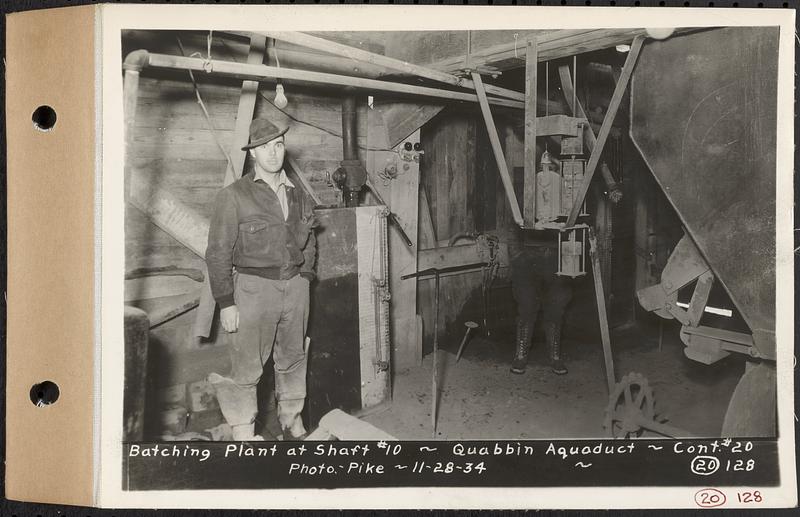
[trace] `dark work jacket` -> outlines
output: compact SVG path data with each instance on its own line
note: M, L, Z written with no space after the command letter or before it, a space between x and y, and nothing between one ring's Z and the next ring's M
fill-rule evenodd
M558 231L550 230L522 230L512 222L502 230L501 236L507 243L509 259L512 263L512 270L516 265L517 269L527 263L536 263L543 271L555 273L558 268Z
M313 280L316 250L316 241L313 230L315 219L313 212L313 201L301 190L287 186L288 217L285 221L277 195L264 181L256 181L254 173L250 173L218 192L210 225L206 258L212 294L222 309L234 304L233 267L239 273L257 275L265 278L287 280L298 274Z

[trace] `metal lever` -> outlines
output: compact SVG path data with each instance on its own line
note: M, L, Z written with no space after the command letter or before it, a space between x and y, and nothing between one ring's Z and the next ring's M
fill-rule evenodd
M396 217L395 214L390 211L387 217L388 222L392 224L396 227L407 246L412 247L413 243L402 227L399 221ZM383 205L389 207L382 198L374 186L368 178L366 181L366 185L377 199L379 203Z

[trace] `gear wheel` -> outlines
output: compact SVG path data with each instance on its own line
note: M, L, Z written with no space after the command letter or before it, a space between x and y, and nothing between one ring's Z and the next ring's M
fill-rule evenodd
M644 376L637 373L629 373L618 382L609 398L609 403L605 412L604 425L609 437L616 439L627 439L640 437L645 429L641 423L655 421L654 397L653 392Z

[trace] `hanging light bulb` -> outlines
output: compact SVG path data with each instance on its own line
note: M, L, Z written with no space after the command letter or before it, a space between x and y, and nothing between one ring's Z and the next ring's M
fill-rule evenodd
M288 100L284 92L284 88L282 84L278 83L276 86L276 95L274 101L275 106L281 109L286 108L288 104Z
M649 37L659 40L663 40L672 35L676 28L664 27L659 27L657 28L645 28L646 32Z
M288 100L285 94L283 85L279 81L276 86L276 95L274 101L274 105L281 110L285 108L288 104ZM273 40L273 48L274 48L276 64L277 68L280 68L280 63L277 50L277 40Z

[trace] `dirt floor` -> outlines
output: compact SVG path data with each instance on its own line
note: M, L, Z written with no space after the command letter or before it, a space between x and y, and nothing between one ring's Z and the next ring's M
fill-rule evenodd
M456 362L458 342L443 344L438 356L439 372L439 397L436 439L451 440L474 439L522 439L595 438L608 436L602 424L609 401L606 384L601 343L566 341L563 347L569 374L561 376L554 375L546 365L545 347L540 336L535 341L527 372L523 375L513 375L508 371L514 351L513 334L508 331L496 333L489 338L477 336L469 341L460 361ZM617 380L632 372L643 374L653 391L656 413L659 419L697 436L719 436L728 401L744 369L744 361L737 357L731 356L713 365L704 365L689 360L683 354L684 347L678 336L678 327L665 325L660 350L657 326L646 331L635 328L613 333L612 340ZM431 405L433 355L427 354L419 367L395 373L392 402L388 409L362 418L402 440L427 440L432 438ZM647 437L660 435L645 433Z

